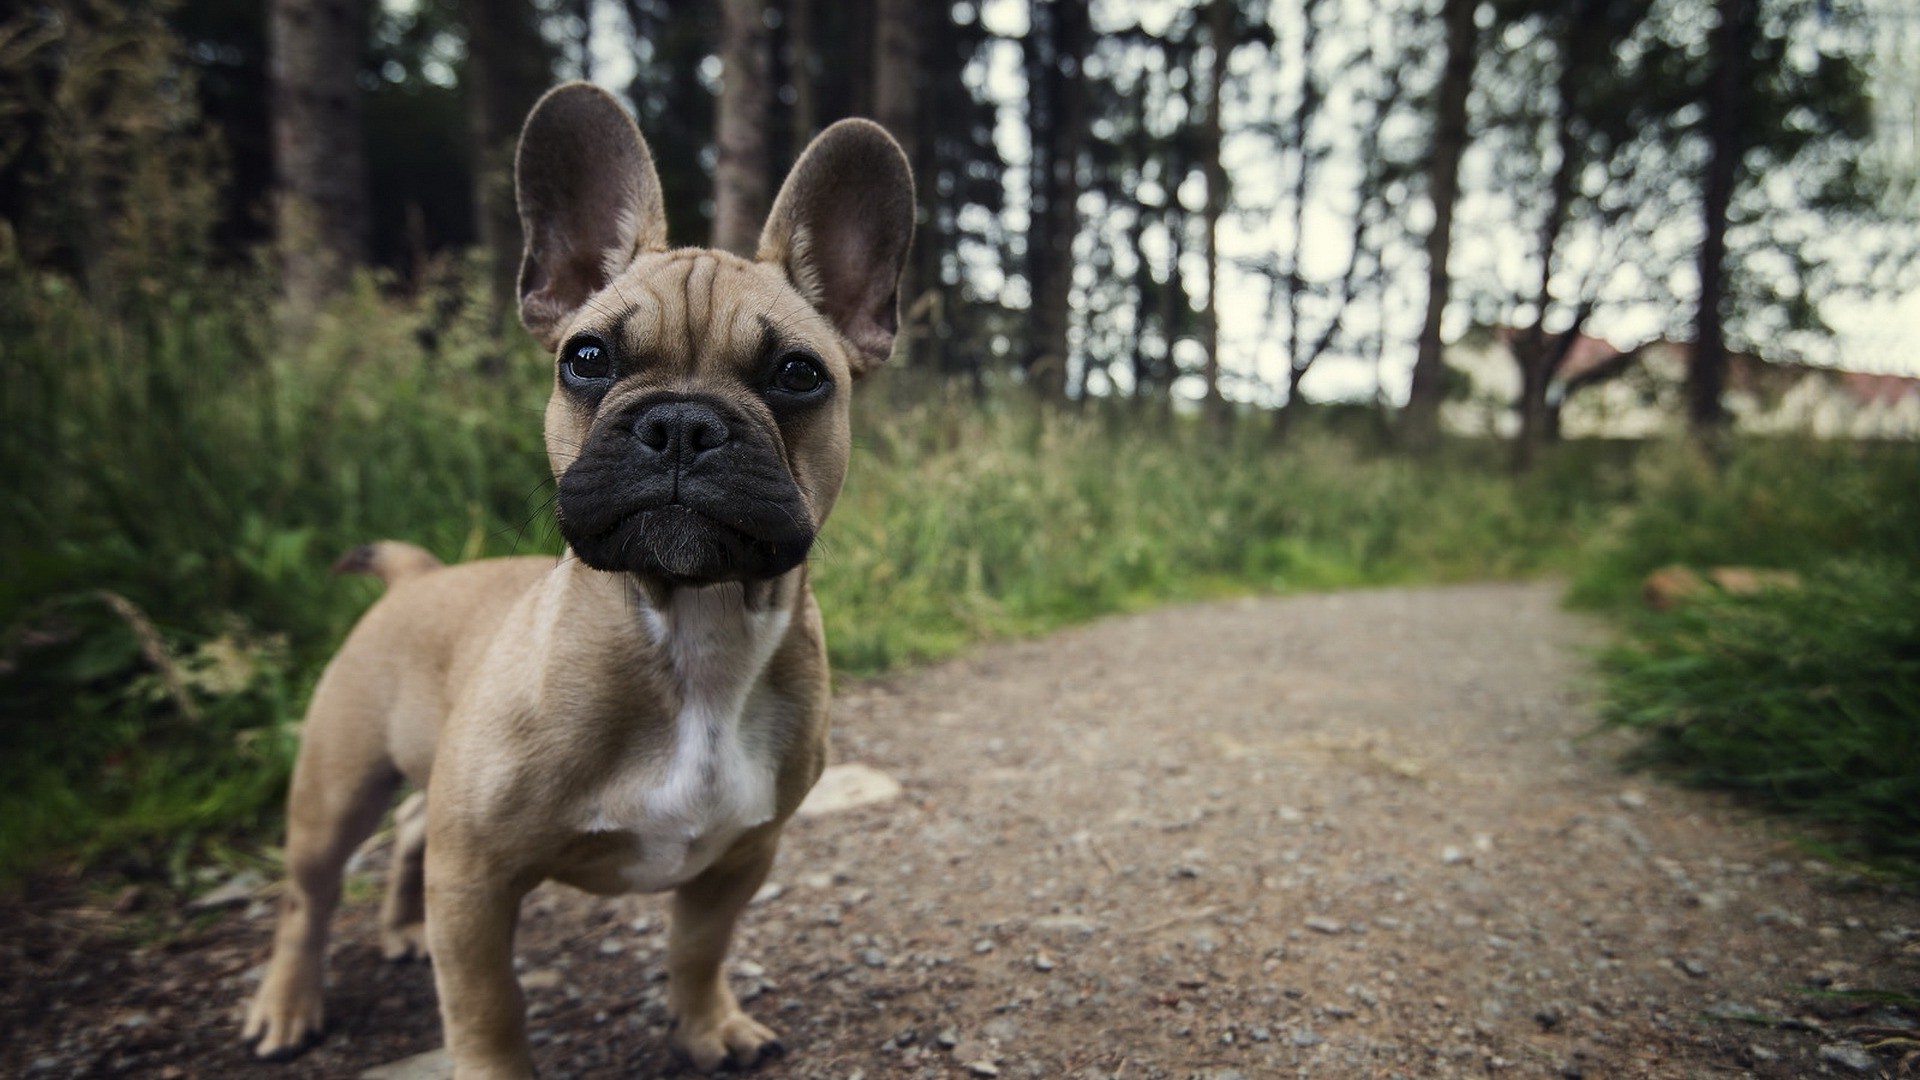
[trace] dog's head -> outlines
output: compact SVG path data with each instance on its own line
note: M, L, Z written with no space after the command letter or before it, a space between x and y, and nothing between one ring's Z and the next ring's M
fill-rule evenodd
M604 91L573 83L550 91L534 108L522 130L515 179L526 248L519 279L522 322L555 356L556 382L546 413L545 437L555 476L561 529L572 550L589 566L691 585L772 578L800 565L839 493L849 457L851 384L887 359L898 324L898 281L912 233L913 184L904 154L883 129L867 121L841 121L818 136L795 164L776 200L753 260L699 248L668 250L660 185L646 144L624 109Z

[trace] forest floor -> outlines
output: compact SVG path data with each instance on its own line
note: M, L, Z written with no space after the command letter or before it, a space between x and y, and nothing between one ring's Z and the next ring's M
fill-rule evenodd
M1602 630L1558 608L1556 587L1538 584L1374 591L1219 603L1118 618L845 689L836 703L835 759L879 768L905 785L896 800L797 821L732 953L733 981L751 1011L782 1033L787 1053L754 1071L761 1078L1008 1077L1767 1077L1913 1075L1920 1066L1920 897L1808 858L1777 826L1725 800L1618 771L1619 739L1595 734L1583 656ZM439 1036L429 968L379 960L373 926L383 851L369 853L336 928L327 1039L295 1063L256 1064L238 1043L238 1012L266 954L271 906L261 895L216 912L124 912L78 886L48 886L0 911L0 1075L11 1077L275 1078L441 1075L434 1055ZM643 1077L681 1072L665 1047L660 898L599 899L546 885L526 903L518 952L544 1077Z

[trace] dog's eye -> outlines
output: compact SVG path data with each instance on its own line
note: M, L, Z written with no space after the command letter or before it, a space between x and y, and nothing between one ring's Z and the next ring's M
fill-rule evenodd
M822 387L827 381L825 374L814 360L803 355L790 355L779 360L773 382L774 388L787 394L802 395L810 394Z
M605 379L611 375L611 364L607 348L598 338L583 337L570 343L565 350L561 363L563 376L585 381Z

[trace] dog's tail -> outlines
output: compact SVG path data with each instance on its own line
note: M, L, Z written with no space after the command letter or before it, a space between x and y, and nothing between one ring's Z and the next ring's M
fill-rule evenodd
M403 541L385 540L357 547L346 553L332 568L334 574L364 574L378 577L389 589L398 582L443 567L442 561L425 549Z

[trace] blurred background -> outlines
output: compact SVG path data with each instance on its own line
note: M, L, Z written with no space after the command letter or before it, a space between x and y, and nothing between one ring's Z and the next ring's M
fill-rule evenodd
M860 395L859 460L814 568L840 673L868 674L1112 611L1235 593L1557 573L1618 626L1602 712L1647 731L1650 759L1848 830L1845 851L1912 857L1920 789L1920 558L1920 12L1903 0L1222 0L1110 2L850 0L27 0L0 21L0 652L0 874L103 866L187 885L208 858L250 858L273 827L306 690L373 588L326 572L347 547L393 535L453 558L557 551L539 419L552 368L516 327L512 286L521 246L509 172L520 119L556 80L591 79L626 100L655 152L675 242L750 251L779 178L812 133L844 115L874 116L914 161L920 203L894 366Z

